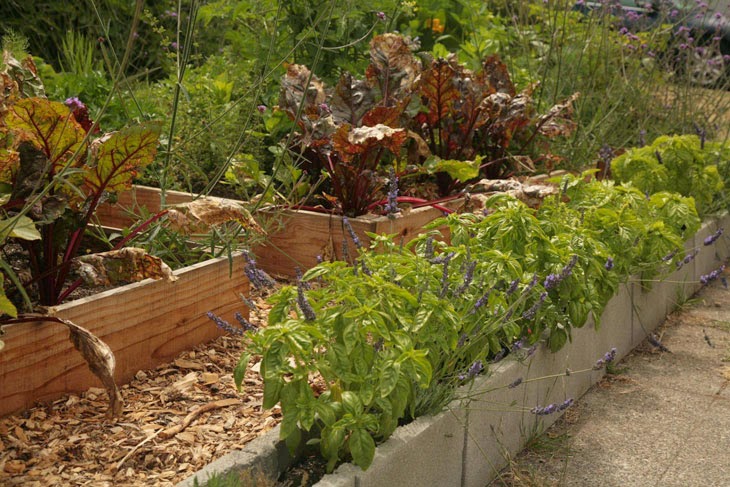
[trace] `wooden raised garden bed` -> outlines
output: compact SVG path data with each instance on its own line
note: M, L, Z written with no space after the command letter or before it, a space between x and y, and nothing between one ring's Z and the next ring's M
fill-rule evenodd
M220 258L189 266L174 272L178 279L173 282L148 279L50 308L48 314L69 320L89 330L107 344L114 353L116 360L115 380L118 384L128 382L138 370L151 368L172 359L181 352L219 336L220 332L205 314L211 311L232 322L234 312L245 310L238 293L248 293L249 285L243 271L243 258L239 253L231 262L226 258ZM88 366L69 340L67 328L56 323L39 322L3 326L5 346L0 355L0 416L31 406L35 401L48 401L69 393L100 386L100 382L89 370Z
M301 210L284 210L280 212L261 212L258 217L268 221L269 233L265 243L254 249L258 265L267 272L282 276L294 277L296 267L306 270L317 264L317 257L343 259L342 242L347 239L351 257L355 255L355 248L347 232L343 227L341 217L317 212ZM351 226L365 246L370 240L366 233L384 233L401 235L404 243L418 235L423 226L443 215L440 210L427 206L408 211L392 220L385 216L369 215L349 219ZM135 186L132 190L121 194L117 204L104 204L96 211L100 221L105 226L117 228L127 227L133 223L129 210L137 212L140 207L152 212L160 211L160 189L141 186ZM166 198L170 205L188 202L194 198L194 194L168 191ZM464 199L460 198L441 204L450 209L457 209L464 205Z

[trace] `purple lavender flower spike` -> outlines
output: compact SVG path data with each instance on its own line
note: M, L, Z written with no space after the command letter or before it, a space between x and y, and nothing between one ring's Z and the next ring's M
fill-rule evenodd
M719 268L714 270L710 273L700 277L700 282L705 285L715 280L720 277L725 268L724 264L719 267Z
M386 213L389 219L395 219L395 216L399 211L397 200L399 192L398 185L398 179L393 168L391 168L390 171L389 190L387 196L388 201L385 207Z
M614 261L612 257L608 257L605 264L604 263L604 268L609 271L613 269L614 265Z
M719 228L715 233L705 238L703 242L705 246L707 246L711 245L716 241L717 241L722 234L723 232L723 228Z
M257 267L256 261L248 252L244 252L244 257L246 261L244 268L244 272L253 286L257 289L262 289L271 288L276 285L276 281L265 272Z
M473 378L474 377L483 371L484 368L481 360L477 360L472 364L468 370L468 374L469 378Z
M304 292L304 288L303 284L301 280L297 281L297 286L298 296L297 301L298 305L304 316L306 321L312 321L316 319L316 315Z
M234 312L234 317L239 323L245 331L254 331L258 329L259 328L244 317L242 315L240 312L236 312L235 314Z
M475 270L477 265L477 261L472 261L467 263L465 272L464 281L462 284L457 290L455 294L457 296L459 296L468 289L471 284L473 280Z
M549 274L546 278L543 284L544 288L548 290L557 286L561 281L562 280L560 275L558 274Z
M521 376L514 381L508 385L508 388L513 389L520 385L523 381L523 379Z
M522 316L524 319L529 320L533 319L539 309L545 301L547 297L547 292L543 292L540 297L531 308L524 312Z
M233 326L229 323L221 318L209 310L206 314L216 325L216 326L225 331L233 335L240 336L244 334L244 330Z
M343 226L345 227L357 249L361 249L362 247L361 241L350 224L349 219L345 216L343 216L342 221Z

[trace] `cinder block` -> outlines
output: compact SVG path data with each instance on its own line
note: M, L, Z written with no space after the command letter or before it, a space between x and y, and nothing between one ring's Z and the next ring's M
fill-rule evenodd
M510 360L503 366L494 367L492 376L476 379L472 393L474 400L464 407L468 410L468 433L465 439L464 474L464 486L482 487L498 473L508 462L510 457L520 451L526 442L543 431L557 419L560 415L537 416L529 411L536 406L544 407L552 403L560 403L583 393L591 384L590 377L584 374L565 376L566 368L572 367L572 361L586 361L581 355L591 355L591 352L579 352L580 348L587 346L592 329L579 329L574 331L574 341L553 355L543 345L530 357L521 362ZM507 387L521 377L522 383L514 388Z
M179 483L175 487L193 487L196 480L200 486L205 486L210 476L214 474L226 474L230 472L243 472L248 470L264 473L268 479L276 480L281 472L285 470L290 464L292 459L283 442L279 441L279 425L275 428L249 443L244 450L237 450L229 453L207 465L192 476Z
M592 349L596 355L594 361L613 348L617 350L617 360L619 360L633 349L632 319L634 315L632 307L632 284L622 283L617 292L607 304L602 314L598 328L593 330L594 335L592 339L596 346Z
M316 485L331 487L337 486L380 487L388 485L398 486L451 485L457 486L461 483L462 467L462 455L466 418L464 413L458 409L451 411L446 411L435 416L418 418L414 422L398 428L394 434L384 443L378 446L372 465L365 471L352 464L345 464L336 469L334 473L326 476Z

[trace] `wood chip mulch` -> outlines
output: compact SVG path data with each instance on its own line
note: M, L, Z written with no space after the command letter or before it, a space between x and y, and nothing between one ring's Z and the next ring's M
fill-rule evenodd
M246 371L243 393L236 392L232 372L242 351L240 338L223 336L210 343L183 353L171 363L164 364L151 371L140 371L132 382L121 387L125 403L123 417L110 421L106 416L108 402L106 390L94 387L80 395L71 395L51 403L0 419L0 486L137 486L141 485L172 486L188 477L205 465L231 451L242 448L249 442L278 424L281 418L280 409L262 410L262 383L255 366ZM265 323L266 306L260 298L257 303L261 312L252 315L251 322Z

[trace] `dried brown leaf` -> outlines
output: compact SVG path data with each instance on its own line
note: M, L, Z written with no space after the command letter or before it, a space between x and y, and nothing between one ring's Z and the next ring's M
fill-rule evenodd
M215 198L200 198L193 201L174 206L168 212L168 218L174 228L190 233L204 231L211 227L229 222L238 222L247 230L260 234L265 234L265 232L248 211L240 204L235 201Z
M97 286L109 286L123 283L136 282L148 278L174 281L178 278L172 274L172 270L159 258L148 254L143 248L128 247L117 250L82 256L75 260L75 270L84 280L87 284Z
M85 328L79 326L68 320L60 319L60 321L68 327L70 332L70 339L76 348L82 355L86 361L90 369L100 380L106 389L109 397L110 406L107 414L111 417L117 417L122 414L123 404L123 399L114 379L115 360L114 355L110 348L102 341Z

